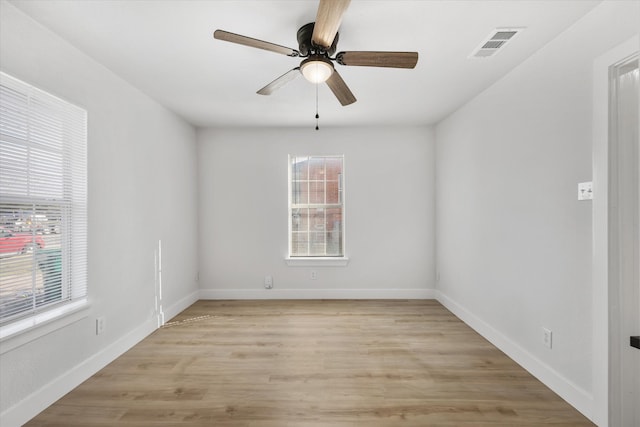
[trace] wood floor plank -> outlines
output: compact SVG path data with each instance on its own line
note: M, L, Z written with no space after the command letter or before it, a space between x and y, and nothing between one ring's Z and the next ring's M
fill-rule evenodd
M461 426L593 426L591 422L436 302L431 300L317 301L199 301L26 424L31 427L174 426L296 426Z

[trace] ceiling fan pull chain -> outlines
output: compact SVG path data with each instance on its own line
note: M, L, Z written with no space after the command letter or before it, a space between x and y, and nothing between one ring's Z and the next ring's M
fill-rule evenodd
M319 130L319 123L318 104L318 88L319 84L316 84L316 116L315 114L316 121L316 125L315 130Z

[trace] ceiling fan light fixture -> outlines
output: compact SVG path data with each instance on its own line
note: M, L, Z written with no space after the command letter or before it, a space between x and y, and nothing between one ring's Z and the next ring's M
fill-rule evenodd
M318 84L326 81L332 75L334 68L330 60L322 56L317 55L313 55L302 62L300 66L300 70L303 75L309 82Z

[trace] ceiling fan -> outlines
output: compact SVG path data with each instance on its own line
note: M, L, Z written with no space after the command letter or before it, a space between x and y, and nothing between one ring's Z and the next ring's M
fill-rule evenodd
M244 36L218 29L214 33L214 38L221 40L270 51L292 57L306 58L298 66L292 69L257 91L260 95L268 95L296 78L301 74L312 83L326 83L342 105L346 106L355 102L356 98L334 67L333 62L346 66L359 66L405 68L413 68L417 65L418 52L349 51L337 53L334 58L330 56L335 53L339 37L338 30L343 16L351 0L320 0L315 23L310 23L303 26L297 31L298 50L257 39Z

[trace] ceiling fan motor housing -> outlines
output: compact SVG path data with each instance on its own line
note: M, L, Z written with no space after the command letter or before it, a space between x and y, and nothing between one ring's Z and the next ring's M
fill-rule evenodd
M327 49L313 45L312 40L311 42L315 23L312 22L305 25L300 28L297 33L297 38L299 45L299 51L302 56L308 56L312 54L316 54L323 52L330 56L336 52L339 35L337 32L336 35L331 46Z

